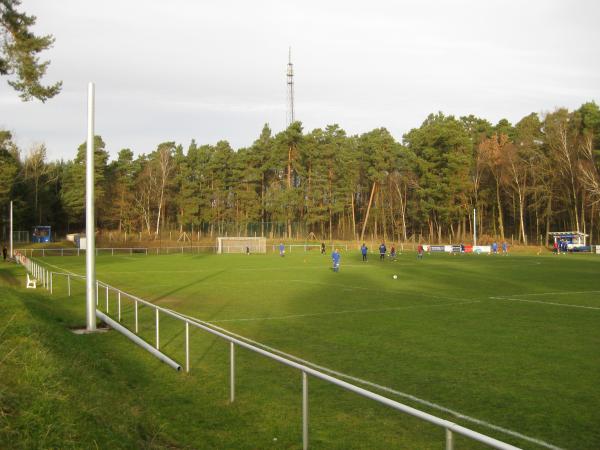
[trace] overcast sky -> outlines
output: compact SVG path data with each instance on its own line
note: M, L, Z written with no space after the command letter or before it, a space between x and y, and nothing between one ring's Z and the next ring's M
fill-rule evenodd
M553 1L443 1L246 1L22 0L21 9L37 16L36 33L55 35L55 46L42 56L52 60L46 82L64 81L62 93L43 104L38 101L22 103L3 77L0 81L0 128L11 129L18 144L26 151L34 143L45 142L50 159L72 159L86 135L86 92L88 80L96 82L96 133L102 136L113 158L121 148L129 147L137 154L153 151L160 142L172 140L187 146L192 138L203 144L225 139L235 148L251 145L267 122L276 133L286 126L286 67L289 45L295 69L296 115L307 131L336 122L351 135L384 126L399 140L409 130L420 125L428 113L440 111L457 116L474 113L495 123L504 116L514 122L531 112L546 112L562 106L572 109L589 100L600 101L600 2L595 0Z

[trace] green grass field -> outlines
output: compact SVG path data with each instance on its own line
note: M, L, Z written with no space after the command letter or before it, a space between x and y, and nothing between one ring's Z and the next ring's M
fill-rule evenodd
M595 255L540 256L428 255L419 262L412 253L381 263L374 255L364 264L357 253L343 253L340 274L330 271L330 258L311 251L285 255L228 255L100 256L97 260L98 279L157 304L194 317L329 370L341 378L380 394L524 448L599 449L600 443L600 258ZM182 433L169 437L185 448L204 448L202 427L225 428L223 448L298 448L301 444L300 412L301 374L248 351L238 351L236 405L227 409L228 345L198 329L191 332L191 375L159 370L155 384L173 386L173 378L193 389L184 401L193 412L196 402L216 402L214 423L196 422L192 411L182 416L175 400L154 406L163 422ZM442 448L444 431L311 378L310 383L311 444L318 448ZM83 283L73 283L73 297L66 297L66 280L56 277L50 304L70 312L69 326L83 323ZM184 359L184 331L181 322L167 317L161 318L161 349L181 363ZM49 257L39 261L56 270L85 274L83 257ZM140 334L154 343L154 317L148 308L140 309ZM111 336L116 350L130 347L128 354L144 353L122 337ZM123 324L133 329L133 304L123 300ZM458 437L457 448L481 448L476 444ZM116 298L111 293L109 311L116 315ZM100 291L100 304L104 308L105 297Z

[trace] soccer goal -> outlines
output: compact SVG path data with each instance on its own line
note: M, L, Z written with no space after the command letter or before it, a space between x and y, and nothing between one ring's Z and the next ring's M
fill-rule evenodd
M248 252L253 253L266 253L266 237L217 237L217 253L244 253Z

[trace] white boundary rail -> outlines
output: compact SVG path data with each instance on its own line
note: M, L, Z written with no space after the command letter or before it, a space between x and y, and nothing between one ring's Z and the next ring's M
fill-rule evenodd
M288 359L243 341L211 327L208 323L189 318L169 309L163 308L105 283L97 280L96 287L97 316L109 323L114 322L110 317L110 291L117 294L116 325L118 331L137 335L139 330L138 311L140 304L155 310L155 357L158 353L171 361L169 357L160 353L160 314L180 320L185 329L185 362L183 366L186 372L190 372L190 326L200 329L229 343L230 361L230 389L229 402L235 402L235 356L236 346L246 349L301 372L302 388L302 423L303 449L308 449L309 441L309 418L308 385L309 375L361 396L368 398L393 409L415 417L445 430L445 450L454 450L454 433L458 434L497 449L508 450L519 450L519 448L478 432L396 401ZM71 294L70 284L71 278L85 279L85 276L59 272L52 272L37 262L17 253L16 258L17 262L22 265L52 293L52 280L55 275L67 277L69 294ZM122 301L125 297L134 303L134 330L128 330L120 324ZM105 291L103 303L99 300L100 288ZM173 368L179 368L178 364L174 362Z
M136 254L147 255L172 254L182 253L214 253L218 251L218 246L189 246L167 247L125 247L103 248L96 248L96 255L132 255ZM19 248L14 251L31 258L36 257L59 256L80 256L85 255L86 249L70 248ZM286 251L291 252L295 249L295 251L307 251L320 248L320 244L285 244ZM328 244L327 247L348 250L348 244L343 244L337 245ZM279 252L279 244L275 245L269 245L265 247L270 249L274 252ZM240 246L241 254L245 251L246 246Z
M130 247L96 248L96 255L103 255L110 254L111 256L118 255L131 255L135 254L152 255L165 254L190 253L215 252L216 246L179 246L177 247ZM70 248L21 248L15 250L25 256L31 257L62 256L76 256L85 255L86 249Z
M292 252L294 248L297 251L305 251L303 252L309 251L313 249L319 250L321 248L321 244L284 244L286 251ZM348 250L348 244L338 244L340 245L332 244L326 244L326 247L332 251L336 248L346 251ZM279 252L279 244L272 244L272 252Z

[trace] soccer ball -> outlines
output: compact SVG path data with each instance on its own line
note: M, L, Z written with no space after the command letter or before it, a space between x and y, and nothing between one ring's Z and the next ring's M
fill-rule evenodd
M393 279L397 279L399 277L397 275L393 275Z

